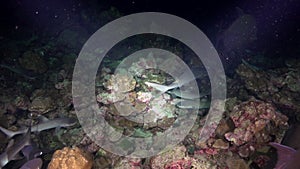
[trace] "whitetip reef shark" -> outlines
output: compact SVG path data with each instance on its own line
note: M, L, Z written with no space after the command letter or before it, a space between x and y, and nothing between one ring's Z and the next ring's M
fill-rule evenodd
M2 68L10 70L10 71L15 73L21 76L22 76L27 79L34 80L36 79L36 76L26 75L28 74L24 73L25 72L20 69L16 68L14 68L12 67L4 64L0 64L0 68Z
M4 128L0 126L0 130L10 138L11 138L16 135L20 134L24 134L25 135L15 142L14 141L13 139L10 141L5 151L0 156L0 169L6 165L8 163L13 160L15 160L19 152L23 150L26 146L31 145L31 141L30 140L31 136L31 132L40 132L46 130L55 128L57 129L61 127L67 127L72 126L76 124L77 120L73 118L68 118L64 117L60 118L56 118L51 120L48 119L43 116L40 116L41 122L36 125L23 129L21 129L17 131L12 131ZM40 168L42 164L42 160L38 158L34 158L26 162L21 168L22 169L28 169L28 166L32 167L29 169L38 169Z
M69 118L65 117L52 119L50 120L43 116L40 116L41 122L31 127L31 132L39 132L50 129L56 128L58 129L62 127L69 127L75 125L77 121L73 118ZM4 128L0 126L0 131L1 131L9 137L7 138L10 138L16 135L25 133L27 132L27 128L21 129L17 131L12 131Z
M0 156L0 169L5 166L5 165L11 161L16 159L16 157L18 154L25 146L30 145L30 140L31 132L29 127L26 131L26 134L15 142L13 141L15 140L11 140L8 145L5 151Z
M145 82L146 85L153 88L157 90L162 94L170 90L178 88L184 86L184 85L189 83L196 79L203 78L207 75L202 73L203 70L193 67L189 70L191 71L186 71L182 72L182 73L173 83L169 85L165 85L149 82Z

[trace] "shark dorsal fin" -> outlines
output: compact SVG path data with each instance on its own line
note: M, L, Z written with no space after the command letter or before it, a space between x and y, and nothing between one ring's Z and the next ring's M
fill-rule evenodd
M49 119L44 116L40 115L38 118L39 123L41 123L49 121Z

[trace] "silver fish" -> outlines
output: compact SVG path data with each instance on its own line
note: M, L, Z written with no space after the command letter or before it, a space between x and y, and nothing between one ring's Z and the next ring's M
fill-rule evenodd
M14 143L10 143L5 152L3 152L0 156L0 169L6 165L6 164L15 159L16 156L25 146L30 145L30 137L31 131L29 127L26 131L26 134Z
M62 118L58 118L52 119L50 120L44 117L40 117L42 118L42 122L37 124L31 127L31 132L39 132L50 129L64 127L69 127L75 125L77 121L73 118L68 118L64 117ZM24 133L28 130L27 128L21 129L17 131L12 131L4 128L0 126L0 130L4 133L10 138L16 135Z

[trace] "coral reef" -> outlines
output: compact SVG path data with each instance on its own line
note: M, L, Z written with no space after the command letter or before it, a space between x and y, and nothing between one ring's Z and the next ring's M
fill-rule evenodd
M76 147L74 148L70 148L66 147L61 150L58 150L54 153L50 163L49 162L48 169L84 169L90 169L92 168L93 160L91 155L87 153Z
M42 96L39 96L41 97L37 97L32 100L30 105L28 109L29 111L34 112L40 114L44 114L50 111L55 109L56 108L54 100L50 97L44 96L46 97Z
M260 99L273 102L278 107L285 111L284 113L288 114L290 112L300 112L300 99L296 99L300 97L300 89L299 85L300 79L300 69L299 65L295 64L291 64L291 62L299 63L299 60L295 60L291 61L287 61L286 66L287 67L279 68L267 71L259 70L252 69L248 66L244 64L241 64L236 71L244 83L247 90L248 90Z
M257 152L267 148L266 153L269 147L267 146L270 141L275 141L280 142L284 134L288 127L287 117L276 110L276 109L272 104L253 99L251 99L237 105L232 108L227 108L225 114L225 118L221 120L216 129L208 140L203 142L198 140L196 144L198 148L195 152L195 156L202 155L209 157L212 161L216 161L217 165L222 168L222 167L226 168L227 167L236 169L249 168L249 166L245 160L251 159L255 162L260 161L261 164L256 164L262 166L261 160L255 160L257 156ZM231 101L226 103L231 104Z
M116 164L114 168L119 169L129 168L132 169L142 169L142 166L141 159L137 158L126 158L122 159L118 164Z
M225 134L225 138L233 143L238 146L243 145L250 142L253 144L253 142L262 143L267 143L271 140L271 136L279 132L278 129L283 129L288 127L287 121L288 119L286 116L276 111L275 107L269 103L265 103L257 100L249 101L236 106L230 114L230 117L235 124L235 128L233 132L229 132Z
M207 159L203 158L204 159L197 159L187 156L186 155L186 148L183 146L177 146L170 150L169 150L156 156L151 159L151 168L154 169L186 169L190 168L209 169L213 169L217 167L212 163L212 162Z

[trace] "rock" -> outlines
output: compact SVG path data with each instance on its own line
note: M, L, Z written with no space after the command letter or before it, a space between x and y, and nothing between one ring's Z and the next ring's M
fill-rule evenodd
M45 62L41 56L37 53L32 51L26 51L19 60L20 65L24 68L28 70L30 70L36 73L40 73L39 74L43 73L47 71L47 66Z
M57 108L56 107L54 100L50 97L45 97L39 96L41 97L37 97L33 99L30 105L28 110L32 112L35 112L40 114L44 114Z
M221 139L217 139L214 143L212 147L219 149L228 149L229 147L229 143L224 141Z
M269 102L273 102L277 107L285 112L285 114L289 114L289 113L293 114L300 111L299 101L300 91L299 83L300 75L300 68L298 65L299 60L293 60L288 63L286 67L269 70L263 71L264 70L257 71L246 65L242 64L238 67L236 71L239 76L243 82L245 87L250 94L253 94L260 99Z
M165 168L165 166L175 161L177 161L183 159L185 156L186 148L183 146L178 146L168 151L163 153L156 156L151 159L151 168L154 169L160 169Z
M49 162L48 169L91 169L93 163L92 156L89 154L76 147L74 148L70 148L66 147L61 150L58 150L54 153L50 163Z
M199 159L189 158L191 162L191 168L196 169L217 169L217 166L212 164L213 163L206 159Z
M229 169L249 169L249 167L243 159L228 159L226 162L228 166Z
M58 44L68 48L75 49L80 49L89 36L85 28L78 26L74 26L63 30L59 35L57 38L57 42Z
M104 86L109 90L111 90L117 93L123 93L131 91L135 89L136 83L135 79L129 74L124 73L124 74L119 73L111 76L111 77Z
M137 158L125 158L122 160L117 164L116 165L114 168L117 169L128 169L126 168L130 169L128 168L133 169L140 169L142 168L141 159Z
M279 133L284 132L283 130L277 131L281 129L287 128L288 124L288 118L284 115L278 112L272 104L253 99L235 106L230 116L235 126L234 132L230 131L225 134L225 138L233 143L238 146L252 142L263 143L267 143L271 141L271 137L275 135L277 139Z
M14 101L14 105L19 109L23 110L27 110L30 103L30 101L28 97L24 95L20 95L22 96L18 96Z
M219 124L218 127L217 127L215 132L218 137L222 138L224 135L226 133L233 130L234 129L234 125L233 121L229 118L228 119L224 120L226 119L222 119Z
M112 159L105 157L101 156L101 157L95 159L94 166L93 164L93 169L110 169L112 164Z

